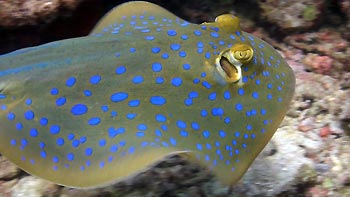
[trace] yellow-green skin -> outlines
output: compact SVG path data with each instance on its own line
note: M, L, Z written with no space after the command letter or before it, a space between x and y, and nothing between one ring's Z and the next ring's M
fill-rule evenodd
M199 25L188 23L156 5L144 2L134 2L124 4L114 9L100 22L89 36L60 41L40 46L16 51L12 53L0 56L0 153L29 173L62 185L73 187L93 187L105 185L134 175L170 154L180 154L211 169L223 183L234 184L244 173L258 154L270 139L284 117L294 92L295 80L292 70L273 47L262 40L240 30L238 20L232 19ZM253 59L242 66L242 76L240 82L233 83L226 81L218 71L215 63L221 52L238 43L242 43L252 47L254 54Z

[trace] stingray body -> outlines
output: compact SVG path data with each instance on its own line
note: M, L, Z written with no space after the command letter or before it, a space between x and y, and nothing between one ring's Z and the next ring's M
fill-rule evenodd
M21 50L0 56L0 153L29 173L62 185L73 187L94 187L104 185L133 175L170 154L179 154L212 170L223 183L233 184L240 178L274 133L284 116L293 94L295 81L292 70L275 50L265 42L240 30L237 18L229 15L220 16L214 23L192 24L177 17L162 8L147 2L131 2L117 7L101 20L91 34L85 37L64 40Z

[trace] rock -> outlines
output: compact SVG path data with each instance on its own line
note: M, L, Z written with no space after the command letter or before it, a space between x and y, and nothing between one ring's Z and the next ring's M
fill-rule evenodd
M18 167L11 162L6 159L2 156L0 156L0 180L5 179L9 179L13 178L19 174L20 170Z
M319 24L322 20L322 11L325 7L324 1L312 0L301 0L295 1L291 0L289 1L259 0L258 2L259 6L262 11L261 15L266 19L269 23L277 25L282 31L286 31L305 30L315 26Z
M59 187L54 184L49 182L42 179L31 176L26 176L18 181L18 183L11 188L11 196L22 197L28 197L28 196L32 197L53 196L57 195L59 189L57 188Z
M58 16L60 12L69 10L72 11L82 0L2 0L0 3L0 26L7 27L12 27L10 28L28 25L36 25L42 23L47 23L51 21Z

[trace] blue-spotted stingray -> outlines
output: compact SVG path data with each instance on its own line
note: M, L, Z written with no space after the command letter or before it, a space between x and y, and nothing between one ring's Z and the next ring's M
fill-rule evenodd
M295 80L292 70L275 49L262 40L248 33L241 31L238 18L228 14L218 16L214 22L199 24L193 24L181 19L159 6L145 2L128 2L117 7L104 16L88 36L64 40L24 49L0 56L0 153L27 172L31 174L65 186L83 188L98 187L125 179L145 170L167 156L177 154L212 171L222 183L231 185L237 182L272 136L285 115L294 92Z

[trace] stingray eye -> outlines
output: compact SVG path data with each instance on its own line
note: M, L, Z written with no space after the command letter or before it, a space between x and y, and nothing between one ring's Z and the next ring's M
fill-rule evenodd
M235 45L231 47L230 52L233 57L234 58L238 61L242 63L242 64L246 64L250 62L252 60L253 56L253 50L251 46L247 44L239 43L240 44L235 44Z
M242 77L241 66L248 63L252 60L253 56L253 50L251 46L247 44L238 43L240 44L236 44L229 49L222 51L216 59L216 68L221 76L228 82L233 83L238 82Z

